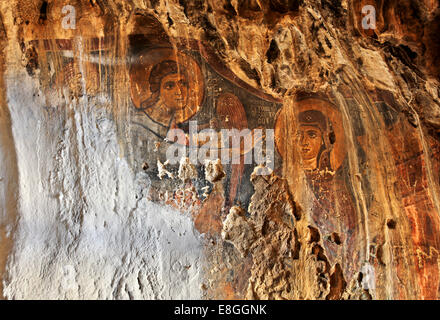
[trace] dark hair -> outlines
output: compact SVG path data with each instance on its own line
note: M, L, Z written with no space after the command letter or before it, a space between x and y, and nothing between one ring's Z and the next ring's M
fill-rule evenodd
M330 160L330 154L332 150L335 140L335 136L331 122L328 119L323 113L317 110L306 110L308 111L301 112L298 117L300 124L304 124L312 126L319 128L322 133L322 144L319 152L317 158L317 168L322 169L326 169L332 170Z
M179 69L177 62L172 60L164 60L153 67L150 73L149 80L148 78L151 95L149 98L141 103L141 109L145 110L153 107L155 103L159 100L160 91L160 87L162 79L168 75L182 73L187 79L186 72L181 68Z

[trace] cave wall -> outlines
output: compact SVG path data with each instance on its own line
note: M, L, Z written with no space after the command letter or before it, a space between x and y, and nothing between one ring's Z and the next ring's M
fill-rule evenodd
M0 272L2 297L8 299L377 299L437 299L439 294L439 260L440 240L439 201L440 119L439 60L440 2L433 0L390 1L304 0L225 0L217 1L113 0L29 1L13 0L0 4ZM210 129L220 153L234 156L235 162L222 161L220 154L197 158L203 151L203 130ZM219 142L223 129L236 129L245 133L241 152ZM372 5L376 11L376 28L365 30L362 25L364 5ZM171 162L169 149L188 151Z

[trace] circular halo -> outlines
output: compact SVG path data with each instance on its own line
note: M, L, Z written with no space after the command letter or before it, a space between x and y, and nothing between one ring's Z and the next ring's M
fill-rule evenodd
M168 60L175 61L179 67L186 71L188 86L188 98L186 107L177 111L174 116L176 123L181 123L186 121L198 112L203 101L204 95L204 79L200 68L197 62L190 56L182 52L178 52L170 48L158 48L149 50L140 54L138 60L130 69L130 86L131 96L134 106L138 109L142 109L141 104L152 96L148 80L151 72L154 66L163 61ZM154 107L144 110L150 118L157 122L167 126L170 122L155 116Z
M296 119L299 113L310 110L315 110L319 111L328 118L332 125L335 136L335 142L331 153L330 160L332 168L336 171L341 165L346 155L346 151L345 136L343 127L342 116L338 109L330 102L320 98L306 98L294 103L294 110L289 110L289 107L285 106L278 111L275 122L275 142L278 152L285 161L286 157L286 152L290 146L296 147L293 142L296 131L297 122Z

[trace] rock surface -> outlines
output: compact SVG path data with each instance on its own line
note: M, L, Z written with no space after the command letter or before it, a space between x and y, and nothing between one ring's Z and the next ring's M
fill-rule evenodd
M74 0L13 0L0 4L0 297L7 299L367 299L439 299L440 284L440 199L440 3L432 0L242 0ZM219 142L218 155L201 145L206 137L223 137L232 132L241 132L243 142L230 146ZM366 4L374 7L376 24L374 29L364 29ZM186 152L176 163L169 160L169 145ZM271 136L275 155L270 158ZM258 140L258 129L265 134ZM266 150L260 153L263 139ZM264 166L258 159L266 157Z

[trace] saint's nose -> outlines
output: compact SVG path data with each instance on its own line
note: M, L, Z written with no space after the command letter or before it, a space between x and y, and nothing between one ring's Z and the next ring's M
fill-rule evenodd
M183 90L182 85L178 84L177 83L175 94L179 96L183 94Z
M307 146L309 145L309 141L306 136L307 135L302 134L300 138L300 144L303 146Z

